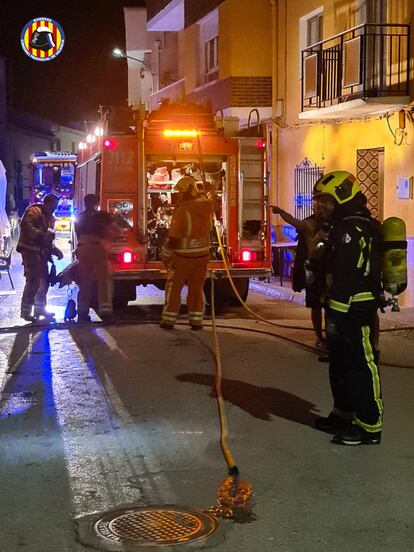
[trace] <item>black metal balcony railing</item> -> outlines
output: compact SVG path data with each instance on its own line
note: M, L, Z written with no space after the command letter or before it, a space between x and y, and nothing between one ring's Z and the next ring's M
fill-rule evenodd
M354 99L393 96L409 96L409 65L410 31L409 25L363 24L313 45L302 51L302 109L327 107Z

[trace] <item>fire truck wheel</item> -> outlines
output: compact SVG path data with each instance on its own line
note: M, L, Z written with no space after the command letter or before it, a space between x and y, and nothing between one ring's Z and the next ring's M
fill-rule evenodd
M240 302L235 295L230 283L226 278L221 278L223 279L216 280L214 285L215 291L214 299L215 305L218 309L222 308L226 303L232 306L241 306ZM234 280L235 286L243 301L247 299L249 287L249 278L238 278ZM211 305L211 283L209 279L205 281L204 289L207 305Z
M247 300L249 288L249 278L238 278L234 280L235 286L242 300L245 301ZM240 301L231 289L231 294L228 301L231 306L240 306Z
M124 309L128 306L128 302L136 300L136 285L134 282L118 281L114 281L113 306L114 309Z

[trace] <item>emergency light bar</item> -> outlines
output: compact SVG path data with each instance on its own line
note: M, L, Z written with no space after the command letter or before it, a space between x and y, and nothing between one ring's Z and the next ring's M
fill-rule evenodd
M198 133L199 132L195 129L185 129L181 130L175 129L165 129L163 132L164 137L196 137Z
M71 153L67 152L56 152L42 151L40 152L36 152L30 156L30 160L32 163L43 162L52 162L56 161L58 162L63 161L72 162L76 162L77 158L76 154Z

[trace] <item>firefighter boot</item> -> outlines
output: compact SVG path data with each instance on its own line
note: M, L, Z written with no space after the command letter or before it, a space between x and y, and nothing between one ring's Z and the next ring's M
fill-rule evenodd
M350 446L363 445L381 445L381 431L377 432L369 432L364 429L358 425L354 424L350 424L346 429L336 432L331 442L335 444L346 445Z
M319 416L315 418L314 423L314 427L319 430L327 433L334 434L339 431L345 429L349 424L351 420L342 418L333 412L332 412L326 417Z

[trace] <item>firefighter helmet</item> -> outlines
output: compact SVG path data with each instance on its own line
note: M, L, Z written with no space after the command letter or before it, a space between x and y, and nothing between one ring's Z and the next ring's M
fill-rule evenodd
M355 197L359 190L359 183L354 175L346 171L334 171L323 175L315 184L313 192L315 197L325 194L332 196L338 204L346 203Z
M40 26L32 33L29 44L33 48L39 49L43 51L47 51L55 46L53 39L52 33L49 27L44 26Z
M193 198L198 196L199 192L197 187L196 180L191 176L185 176L180 179L174 187L174 191L181 193Z

